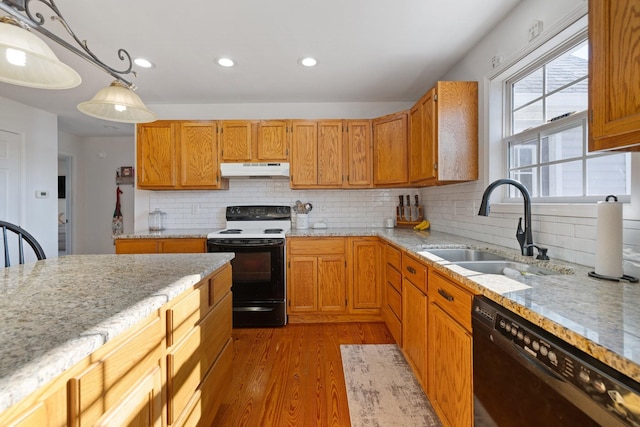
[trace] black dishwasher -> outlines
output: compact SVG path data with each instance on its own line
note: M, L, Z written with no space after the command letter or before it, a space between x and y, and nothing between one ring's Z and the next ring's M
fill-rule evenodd
M472 319L473 325L473 370L475 427L515 427L622 426L640 426L640 384L627 377L485 297L475 297L473 305Z

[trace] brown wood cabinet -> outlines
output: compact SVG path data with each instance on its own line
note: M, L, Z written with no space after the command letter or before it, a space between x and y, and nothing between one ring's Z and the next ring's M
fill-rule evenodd
M343 138L344 146L343 161L344 173L343 188L371 188L373 183L372 178L372 153L371 124L371 120L344 120L344 134Z
M402 273L403 277L402 294L402 349L418 380L426 392L427 389L427 344L428 340L427 319L428 300L427 293L427 267L417 259L403 252L402 257Z
M218 131L220 142L220 158L222 162L275 161L288 161L288 120L268 120L264 121L242 120L226 120L219 122Z
M451 427L466 427L473 424L473 398L472 369L473 363L472 350L471 317L472 293L431 269L429 273L429 339L428 343L429 355L428 396L444 425Z
M156 122L137 125L137 137L136 141L137 153L137 186L142 189L157 190L190 189L221 189L228 188L228 180L221 178L219 172L218 151L216 133L216 124L212 121L156 121Z
M351 273L351 284L350 311L354 313L361 313L380 314L380 310L382 306L381 268L382 262L382 250L378 237L357 237L359 238L349 238L350 252L349 256L351 261L349 264Z
M115 239L116 254L132 254L155 253L206 253L206 239L202 238L150 238L142 239L135 238L133 239Z
M335 314L345 313L347 308L346 239L341 237L329 237L325 238L287 238L287 292L289 321L293 323L318 318L314 316L304 318L304 314L325 316Z
M640 61L640 45L637 41L637 36L631 36L640 30L640 15L637 11L638 5L637 0L614 0L610 1L589 1L589 29L589 147L590 151L609 150L640 151Z
M411 108L409 115L409 180L412 185L430 185L477 180L478 176L478 87L477 82L454 81L440 81Z
M0 413L0 425L25 427L122 426L142 427L211 425L224 396L225 388L231 380L233 353L232 346L231 265L227 263L125 332L109 341L83 360L15 405Z
M166 312L167 320L167 425L184 425L182 420L193 417L194 411L199 414L199 425L210 425L221 402L223 395L218 391L231 380L232 343L232 322L231 267L228 265L200 283L193 291L186 293L180 298L172 302ZM201 387L206 378L209 382L208 388Z
M401 251L389 244L384 244L384 273L383 277L384 281L383 315L385 322L396 342L400 346L402 346L402 276Z
M291 150L290 183L292 188L342 188L342 158L343 154L342 137L342 120L324 121L301 121L293 120L291 127Z
M377 118L372 120L373 132L373 185L379 187L400 187L407 186L409 182L408 165L408 112L405 111Z

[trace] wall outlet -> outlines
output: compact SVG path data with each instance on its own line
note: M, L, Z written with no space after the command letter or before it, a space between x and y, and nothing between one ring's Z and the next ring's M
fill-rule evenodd
M530 41L531 41L539 35L540 35L543 30L543 21L539 20L535 20L530 26L528 30L529 40Z

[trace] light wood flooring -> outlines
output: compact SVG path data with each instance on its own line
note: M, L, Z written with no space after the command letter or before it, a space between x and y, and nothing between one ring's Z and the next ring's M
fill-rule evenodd
M219 410L213 425L217 427L256 426L329 426L350 427L350 421L340 351L340 344L382 344L395 343L385 323L340 323L336 324L291 324L281 328L258 329L250 328L233 330L234 345L233 380L228 389L226 398Z

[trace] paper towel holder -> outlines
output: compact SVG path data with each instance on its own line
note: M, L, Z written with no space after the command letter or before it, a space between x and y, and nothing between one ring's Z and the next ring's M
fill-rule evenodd
M591 277L604 280L615 281L619 281L623 280L632 283L636 283L640 280L633 276L623 274L622 276L618 277L608 276L599 274L594 271L592 271L587 274ZM611 197L615 203L619 199L614 195L608 195L605 199L606 202L609 202Z

